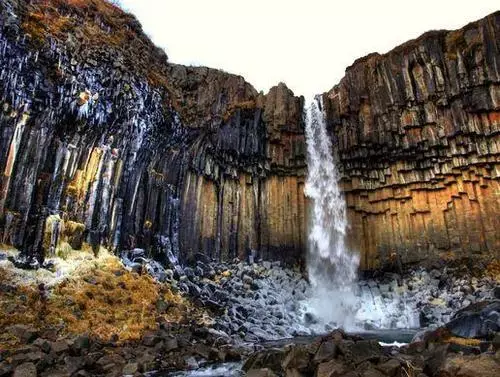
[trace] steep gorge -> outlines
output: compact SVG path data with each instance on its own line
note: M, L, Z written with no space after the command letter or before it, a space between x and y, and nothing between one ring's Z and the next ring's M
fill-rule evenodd
M0 82L2 109L0 117L0 242L13 245L40 262L68 244L77 249L90 245L97 251L101 244L113 250L143 248L162 261L172 253L187 261L200 252L218 259L244 258L249 250L256 250L260 258L300 262L306 248L307 204L303 191L306 170L303 111L304 101L281 83L266 94L259 93L241 77L205 67L188 67L170 63L164 53L153 46L134 17L101 0L4 1L0 5ZM378 268L398 254L404 262L414 262L442 255L458 258L478 253L498 256L500 249L499 214L500 32L499 12L455 32L431 32L382 56L372 55L355 62L339 85L324 95L329 130L332 134L348 206L350 247L361 252L362 269Z

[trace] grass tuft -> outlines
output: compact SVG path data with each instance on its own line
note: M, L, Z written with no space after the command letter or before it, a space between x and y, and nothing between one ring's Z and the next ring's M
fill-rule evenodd
M48 326L59 329L59 335L87 333L91 336L103 340L108 340L113 337L118 337L119 342L139 340L147 331L158 329L159 322L184 323L191 319L200 321L203 317L201 310L194 308L190 302L171 290L170 285L157 283L148 275L142 275L126 270L116 256L108 255L95 259L86 260L67 278L51 288L47 300L42 297L41 292L36 284L13 285L15 270L0 267L0 284L3 288L0 292L0 328L4 329L13 324L24 324L40 329ZM0 349L15 346L15 341L6 333L0 335ZM160 300L165 304L159 305Z

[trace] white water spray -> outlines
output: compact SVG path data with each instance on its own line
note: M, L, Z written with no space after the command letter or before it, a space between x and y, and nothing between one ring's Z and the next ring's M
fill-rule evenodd
M355 291L359 261L359 256L346 250L345 237L347 227L346 208L345 200L338 185L339 177L332 153L332 145L327 133L321 99L315 98L308 107L306 117L306 132L308 175L305 187L305 193L311 200L312 207L310 217L308 268L309 277L312 287L312 296L309 303L310 308L323 323L328 323L350 329L354 324L355 309L356 304Z

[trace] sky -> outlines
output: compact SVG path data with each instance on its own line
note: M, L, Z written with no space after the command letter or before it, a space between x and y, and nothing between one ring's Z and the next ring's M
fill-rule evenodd
M340 81L346 69L356 59L373 52L383 53L410 39L414 39L430 29L456 29L500 9L499 0L332 0L117 0L121 7L137 16L143 27L154 43L165 50L171 62L189 65L202 65L241 75L257 89L265 92L274 85L283 81L297 95L311 96L328 90Z

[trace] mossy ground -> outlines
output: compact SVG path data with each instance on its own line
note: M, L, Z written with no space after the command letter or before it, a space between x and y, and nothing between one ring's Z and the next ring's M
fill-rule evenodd
M141 338L145 332L155 330L161 322L186 323L190 321L202 321L204 313L178 294L173 292L168 284L160 284L145 274L140 274L126 270L116 256L105 253L96 259L89 253L71 273L51 286L44 285L47 295L44 299L44 289L40 289L37 280L19 279L22 270L0 266L0 328L4 329L13 324L24 324L42 330L48 328L55 329L59 336L74 334L87 334L97 339L108 340L113 338L119 342L133 341ZM4 331L0 335L0 349L16 347L16 340Z

